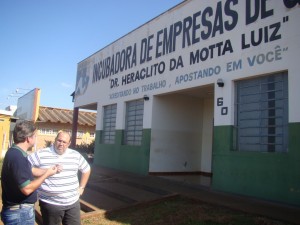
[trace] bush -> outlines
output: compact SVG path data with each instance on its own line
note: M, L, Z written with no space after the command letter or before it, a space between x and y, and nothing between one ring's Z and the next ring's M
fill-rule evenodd
M75 150L76 150L82 154L89 163L93 163L94 153L94 151L95 141L93 141L89 144L85 143L79 144L81 145L76 145Z
M52 141L46 140L45 141L45 147L50 147L52 145Z
M90 154L94 154L95 141L94 140L89 144L85 143L79 144L81 145L76 145L75 150L76 150L82 153Z

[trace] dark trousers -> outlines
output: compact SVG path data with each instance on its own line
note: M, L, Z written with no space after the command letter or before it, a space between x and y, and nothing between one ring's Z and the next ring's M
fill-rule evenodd
M81 224L80 213L80 202L78 201L75 203L71 205L65 206L54 205L46 203L42 201L39 201L39 205L40 205L43 222L43 225L62 225L60 224L67 225L79 225Z

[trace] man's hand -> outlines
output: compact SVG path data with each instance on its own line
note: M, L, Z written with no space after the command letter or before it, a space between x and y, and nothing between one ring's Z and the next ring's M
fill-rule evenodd
M58 171L58 167L57 166L53 166L49 168L48 168L45 173L47 174L47 177L51 176L57 173Z
M63 170L63 166L59 164L56 164L57 169L57 173L59 173Z
M37 176L36 179L32 180L29 184L24 187L20 189L23 194L27 196L34 192L35 190L39 188L44 181L44 180L58 172L58 167L55 165L47 169L43 169L33 168L32 170L34 175L39 175L41 176Z
M79 187L78 189L78 193L81 197L82 193L83 195L84 189L83 187Z

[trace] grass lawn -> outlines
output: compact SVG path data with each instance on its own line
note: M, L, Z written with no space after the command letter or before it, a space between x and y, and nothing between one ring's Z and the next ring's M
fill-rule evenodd
M153 204L152 205L135 207L117 211L94 217L83 219L82 224L87 225L159 225L229 225L285 225L289 224L260 216L245 213L201 202L201 201L178 196L177 197Z
M249 214L242 212L202 202L198 200L197 200L179 196L151 204L140 206L142 205L136 206L121 210L86 218L82 220L82 225L290 225L292 224L274 220L261 216ZM0 173L2 168L2 160L0 160ZM1 210L2 202L0 198ZM3 223L0 220L0 225ZM0 195L1 193L1 186L0 188Z

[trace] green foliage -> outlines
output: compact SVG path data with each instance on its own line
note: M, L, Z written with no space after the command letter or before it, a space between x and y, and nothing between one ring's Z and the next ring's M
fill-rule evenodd
M93 141L89 144L85 143L79 144L81 145L76 145L76 147L74 149L81 153L84 158L85 156L85 158L89 163L93 163L93 157L94 151L95 141Z
M78 152L89 154L93 154L94 152L95 142L94 140L89 144L85 143L79 144L81 145L76 145L75 150L80 151Z
M52 141L46 140L45 141L45 147L50 147L52 145Z

